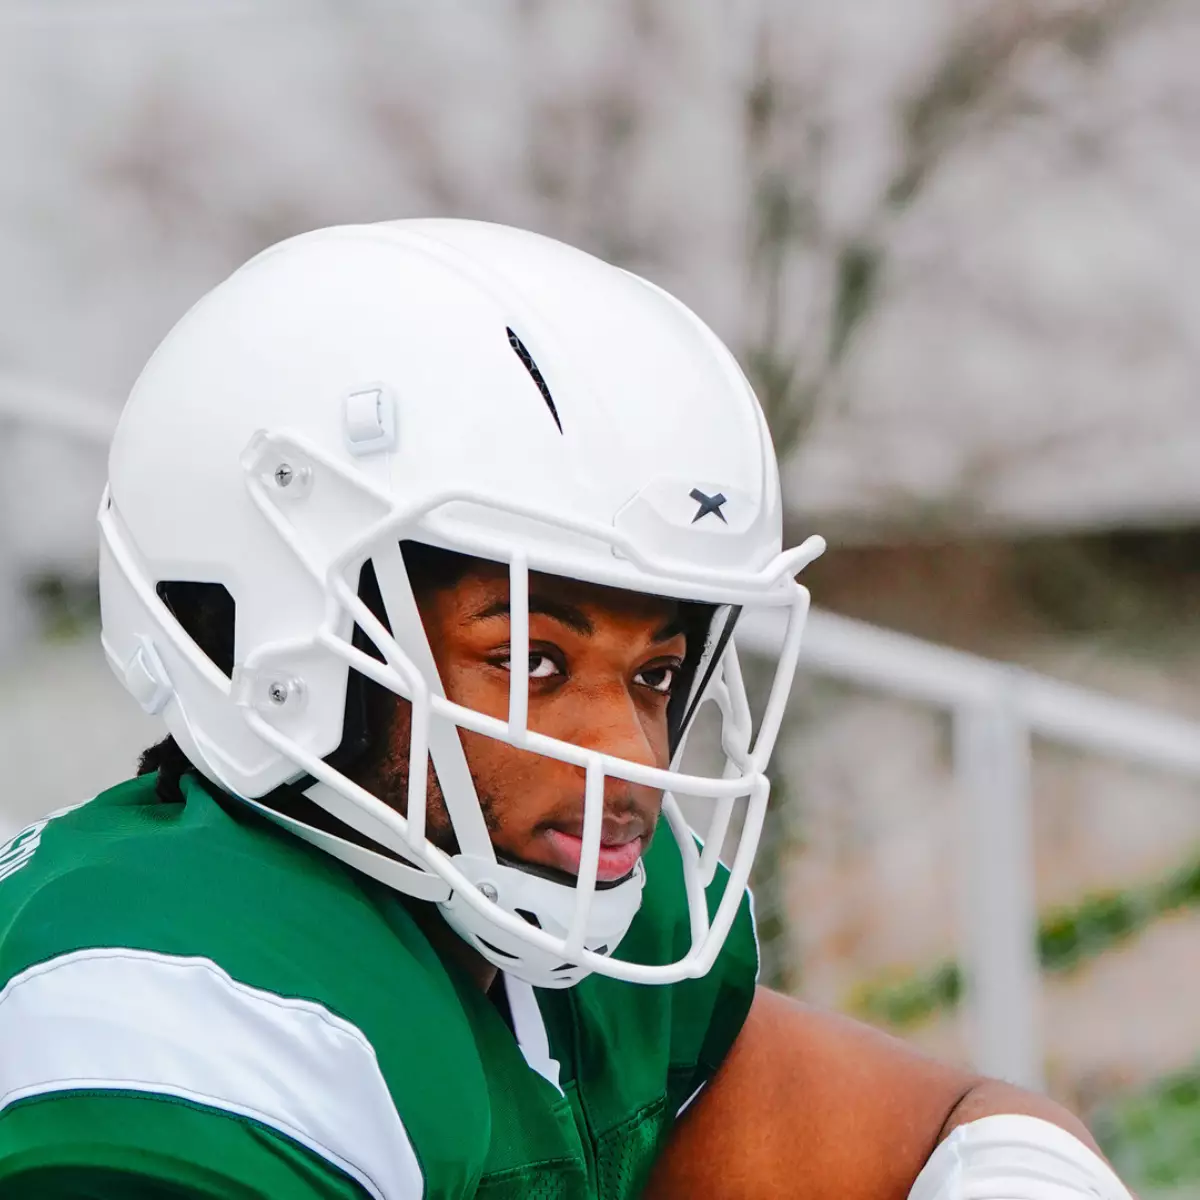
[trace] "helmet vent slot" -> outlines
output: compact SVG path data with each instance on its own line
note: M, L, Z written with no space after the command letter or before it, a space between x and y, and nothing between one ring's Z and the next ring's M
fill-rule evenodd
M480 937L478 940L480 944L486 947L494 953L502 957L512 959L516 959L518 955L504 950L496 946L492 943Z
M537 386L542 397L555 421L560 433L564 431L555 405L547 385L538 367L527 348L510 326L506 330L510 345L526 369Z
M221 583L185 581L160 581L156 586L157 595L202 653L227 677L232 677L235 651L235 602L228 590Z

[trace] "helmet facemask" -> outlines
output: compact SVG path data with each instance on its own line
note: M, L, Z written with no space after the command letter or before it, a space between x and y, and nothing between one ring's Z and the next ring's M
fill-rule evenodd
M757 742L751 747L751 713L731 633L739 606L724 603L695 665L693 685L677 723L671 767L653 768L540 734L528 728L529 588L532 555L471 521L472 497L448 498L421 514L388 513L363 540L377 581L386 621L369 609L351 583L362 566L352 546L325 576L342 618L328 620L318 639L350 667L410 703L408 790L404 817L311 755L299 756L253 701L254 681L280 672L266 669L269 648L247 661L237 681L247 719L259 734L315 779L307 794L344 821L365 809L369 823L347 822L444 884L446 894L437 899L448 922L489 961L538 986L569 986L592 971L635 981L660 982L706 973L732 923L752 864L770 787L763 771L775 739L794 668L808 594L792 582L768 596L779 604L781 591L790 610L789 630ZM400 547L404 535L508 565L511 675L507 721L452 703L444 694ZM576 766L586 774L581 867L573 886L498 860L461 744L459 727ZM597 886L596 876L607 778L662 789L662 815L681 848L693 939L692 951L677 964L629 964L610 957L636 914L645 874L640 862L629 878L612 887ZM291 542L299 536L292 505L275 503L278 450L310 472L320 470L314 448L276 446L267 439L250 455L267 457L251 464L257 502ZM684 775L678 768L696 711L709 702L721 713L724 765L720 779ZM451 856L426 838L429 807L427 760L433 762L459 852ZM747 805L724 896L710 922L705 888L713 883L734 807L742 799ZM709 802L712 812L701 850L678 805L681 795ZM363 630L379 657L365 653L334 629L350 626ZM678 579L669 592L655 585L645 588L658 594L686 594L690 582ZM551 573L561 555L551 548L549 560L535 565ZM584 536L603 539L610 531L589 529ZM496 507L487 506L488 525L495 523Z
M511 514L526 536L506 539L495 531L498 509L470 496L443 496L420 512L406 512L297 437L257 436L242 460L255 504L327 595L325 618L309 638L259 644L234 670L229 692L251 733L294 766L291 786L359 835L351 840L317 828L234 787L214 757L197 763L211 779L300 836L407 895L438 903L448 923L491 963L539 987L569 987L593 971L636 982L665 983L706 973L732 924L749 876L770 789L764 770L779 728L796 661L809 595L791 577L819 545L783 555L756 578L693 578L637 562L636 549L605 528L573 530L528 513ZM704 645L689 656L691 680L670 708L672 755L668 768L651 767L541 734L528 728L529 578L534 569L603 585L642 584L633 590L711 605L714 615ZM505 721L451 702L444 694L400 547L405 538L508 565L512 678ZM497 858L458 733L460 728L573 765L584 772L583 849L578 878L567 883ZM674 836L680 846L692 937L691 950L674 964L634 964L612 957L639 908L644 877L642 862L615 886L596 882L607 778L661 790L664 824L656 836ZM356 674L410 703L407 793L402 814L352 780L336 756L317 753L299 736L305 705L307 664L331 655L343 662L348 680ZM757 740L732 634L741 605L757 600L787 609L788 630ZM720 711L723 768L718 778L684 774L679 767L697 712L706 703ZM429 805L427 761L435 770L459 852L450 854L427 837ZM746 806L723 894L710 919L706 889L716 881L719 856L739 800ZM609 558L580 565L561 549L564 533L609 544ZM679 805L680 796L708 805L712 819L693 833ZM382 613L365 603L358 585L368 562L378 585ZM110 552L123 559L116 516L100 514ZM540 521L551 535L538 540L527 534ZM347 529L347 509L357 510L358 529Z

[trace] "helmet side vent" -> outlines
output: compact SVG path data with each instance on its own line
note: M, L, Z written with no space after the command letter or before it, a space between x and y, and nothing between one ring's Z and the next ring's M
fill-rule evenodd
M503 949L480 937L479 942L494 953L504 958L515 959L518 955Z
M560 433L563 432L561 421L548 387L537 365L529 351L510 326L506 330L510 345L526 369L537 386L542 397L555 421Z
M186 581L160 581L156 586L157 594L201 652L228 678L232 675L234 664L236 607L233 597L223 585L218 583Z

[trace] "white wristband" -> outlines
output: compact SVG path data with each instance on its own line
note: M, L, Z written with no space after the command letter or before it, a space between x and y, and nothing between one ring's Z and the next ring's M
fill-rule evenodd
M1076 1137L1055 1124L1029 1115L992 1115L957 1127L934 1151L909 1193L909 1200L1132 1200L1130 1193L1104 1161Z

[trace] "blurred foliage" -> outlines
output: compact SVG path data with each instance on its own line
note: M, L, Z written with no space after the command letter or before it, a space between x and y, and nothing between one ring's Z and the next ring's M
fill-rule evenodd
M865 318L873 305L877 288L882 256L878 247L866 242L855 242L845 247L839 255L837 267L837 280L831 336L830 360L836 362L843 358L854 331Z
M749 190L747 258L751 318L740 355L765 411L781 459L786 459L825 411L844 398L841 368L885 301L884 284L899 216L919 204L941 165L962 145L977 136L1015 104L1012 76L1029 54L1061 48L1081 58L1096 59L1136 7L1131 0L1095 0L1087 4L987 6L958 20L941 53L898 103L899 152L879 191L852 222L830 211L823 189L831 156L837 153L836 132L823 105L820 82L798 73L778 48L776 23L786 21L786 7L765 10L756 37L754 67L741 100ZM826 281L815 303L798 306L787 285L801 262ZM920 525L920 512L912 512L907 526ZM920 502L907 497L906 508Z
M1183 654L1191 657L1200 635L1200 526L1169 529L1027 536L938 538L916 543L845 545L810 567L812 589L825 607L850 616L994 658L1014 658L1037 667L1024 656L1042 647L1070 645L1151 663L1168 663L1174 672Z
M1157 1081L1143 1093L1111 1102L1092 1114L1089 1123L1100 1144L1120 1175L1147 1196L1167 1194L1194 1196L1200 1192L1200 1063L1184 1071Z
M1127 641L1140 652L1172 646L1175 632L1184 631L1194 636L1200 605L1200 528L1124 531L1069 537L1028 538L1014 547L1010 586L1056 633L1102 633L1108 641Z
M100 614L98 584L96 578L84 579L69 578L57 574L45 573L33 577L26 583L26 589L37 615L40 632L49 641L66 641L77 637L98 627Z
M1160 880L1122 890L1093 894L1074 906L1055 909L1040 919L1038 931L1038 954L1043 969L1054 974L1070 971L1133 937L1159 918L1187 908L1200 907L1200 855ZM850 996L846 1007L856 1015L900 1029L916 1026L939 1012L956 1007L964 993L963 968L954 960L946 960L926 972L903 975L895 973L859 985Z
M890 1025L895 1028L908 1028L919 1024L939 1011L956 1007L961 998L963 980L961 970L957 962L949 960L940 964L929 973L916 975L905 975L899 972L859 985L852 994L847 1005L848 1010L861 1017Z
M1007 5L981 9L975 18L961 25L941 60L925 76L921 87L908 98L902 109L905 148L899 166L887 188L886 203L900 210L912 204L954 142L978 133L979 125L993 119L1007 101L1005 86L1015 65L1034 48L1060 47L1084 60L1095 61L1121 28L1124 20L1138 10L1132 0L1097 0L1093 4L1033 5Z

